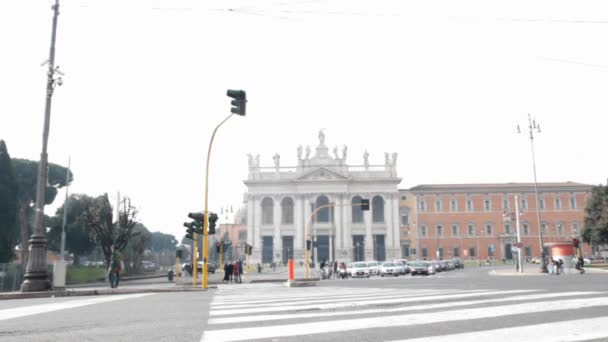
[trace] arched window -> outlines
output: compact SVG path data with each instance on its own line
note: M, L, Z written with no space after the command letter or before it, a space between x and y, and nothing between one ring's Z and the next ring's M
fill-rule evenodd
M374 196L372 200L372 213L373 223L384 223L384 201L382 197L380 196Z
M265 198L264 198L261 204L262 208L262 224L273 224L273 208L274 204L272 199L267 197Z
M281 203L282 221L283 224L293 224L294 222L294 206L292 198L288 197L287 197L283 199Z
M331 208L327 207L320 210L316 213L316 222L325 222L325 223L329 222L329 215L330 209ZM315 205L315 209L325 205L329 204L329 200L326 196L322 195L317 198Z
M351 203L352 205L353 203L352 210L352 223L363 223L364 219L363 218L363 212L360 205L362 198L361 196L356 196L352 198Z

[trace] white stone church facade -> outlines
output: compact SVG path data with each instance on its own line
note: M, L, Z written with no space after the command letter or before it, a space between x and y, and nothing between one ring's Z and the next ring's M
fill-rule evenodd
M363 156L363 164L347 165L347 146L343 147L340 155L337 147L333 148L333 157L325 143L325 136L322 130L319 134L319 143L313 157L308 145L303 153L301 146L297 148L297 167L281 167L278 153L273 157L274 166L260 167L259 156L249 156L249 168L248 179L244 181L247 188L246 200L247 206L247 242L254 247L250 263L284 262L291 258L299 262L305 259L307 237L316 242L316 262L324 260L352 261L359 260L390 260L400 257L399 210L399 197L398 186L401 180L396 173L396 152L391 155L385 153L385 165L369 165L367 151ZM370 211L362 211L358 204L363 199L370 199ZM320 209L314 217L310 215L315 209L330 204L327 208Z

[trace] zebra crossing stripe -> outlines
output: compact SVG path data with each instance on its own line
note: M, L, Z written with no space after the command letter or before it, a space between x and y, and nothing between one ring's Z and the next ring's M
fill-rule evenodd
M235 302L215 302L211 304L211 308L224 307L229 305L231 309L255 306L256 307L268 307L284 305L285 301L295 304L299 302L305 302L306 304L321 303L332 301L354 299L358 300L394 298L397 296L400 298L412 297L416 296L441 293L442 294L456 293L459 291L448 291L436 292L438 291L412 292L400 293L392 291L387 293L377 293L355 294L348 295L340 294L319 294L314 297L316 299L312 300L310 294L305 297L295 297L287 296L277 299L275 295L275 299L255 300L251 301L247 300L242 300ZM481 291L469 291L472 292L483 292Z
M154 294L152 293L143 293L141 294L129 294L110 296L102 296L88 299L67 301L58 303L53 303L29 306L21 307L10 309L0 310L0 321L10 319L22 317L37 314L50 312L67 309L75 308L95 304L127 299L138 298Z
M201 341L205 342L212 341L229 341L248 340L277 337L285 337L366 329L410 326L415 325L455 321L467 321L476 319L489 318L513 315L577 309L601 306L608 306L608 297L597 297L593 298L546 301L542 306L533 307L529 303L477 308L471 308L430 313L418 313L401 315L327 321L242 328L234 328L204 331Z
M373 295L404 294L413 293L411 292L382 289L357 289L341 287L337 288L319 289L315 293L318 298L326 295L337 296L360 296ZM264 302L278 301L276 292L272 292L262 296L241 295L242 291L236 291L232 294L222 293L221 295L215 296L212 305L217 304L226 304L241 303L245 301L249 303L254 303L255 301ZM293 291L297 289L287 289L283 287L281 289L282 293L292 299L311 299L310 291L305 290ZM422 290L415 293L442 293L455 292L459 290ZM489 291L487 290L470 290L470 292L477 291Z
M413 302L438 300L464 298L479 296L479 292L472 293L445 294L426 296L424 297L416 296L401 298L395 295L393 298L383 299L376 299L345 301L346 300L336 301L330 298L319 304L303 305L284 305L273 307L265 307L255 306L247 308L226 309L210 310L209 316L220 316L244 314L262 313L267 312L280 312L294 310L327 309L348 308L356 308L370 305L393 304ZM488 294L500 295L505 293L505 291L492 291Z
M257 315L217 318L209 319L208 324L221 324L285 320L292 319L313 318L339 316L348 316L383 313L400 312L408 311L460 307L464 306L515 301L529 301L543 299L549 299L559 297L567 297L598 294L603 292L566 292L562 293L550 293L516 296L491 299L487 299L468 301L458 301L450 303L427 304L395 308L372 309L353 311L325 312L285 314ZM530 291L516 290L514 291L504 291L503 294L510 294ZM479 296L490 295L493 293L487 294L479 294Z
M456 334L420 338L403 340L392 342L442 342L465 341L471 342L480 341L504 342L523 341L529 340L532 336L535 342L552 342L556 341L565 342L585 341L586 340L605 339L608 335L608 316L595 318L574 320L515 327Z

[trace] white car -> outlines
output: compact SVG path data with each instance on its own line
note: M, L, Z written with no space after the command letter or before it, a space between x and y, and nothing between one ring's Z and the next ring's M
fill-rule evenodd
M369 269L366 262L357 262L350 264L350 268L348 268L351 277L364 277L369 278L370 274Z
M387 276L399 276L402 270L402 265L398 265L397 263L389 262L385 262L380 265L380 274L382 277Z
M397 259L393 260L393 263L397 263L402 265L403 267L402 274L406 274L410 273L409 265L409 261L406 259Z
M367 267L368 265L370 275L380 275L380 265L378 261L371 261L367 262Z

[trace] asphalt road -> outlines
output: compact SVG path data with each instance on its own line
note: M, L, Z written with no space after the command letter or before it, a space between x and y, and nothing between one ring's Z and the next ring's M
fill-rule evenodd
M430 276L336 280L323 281L316 287L287 288L278 283L219 285L217 289L199 292L163 293L6 300L0 302L0 341L251 341L394 341L416 338L433 341L473 340L512 341L554 341L556 333L565 334L574 329L580 338L575 340L608 339L608 273L594 273L554 276L530 274L521 276L496 275L507 267L497 267L495 274L492 268L471 268Z

